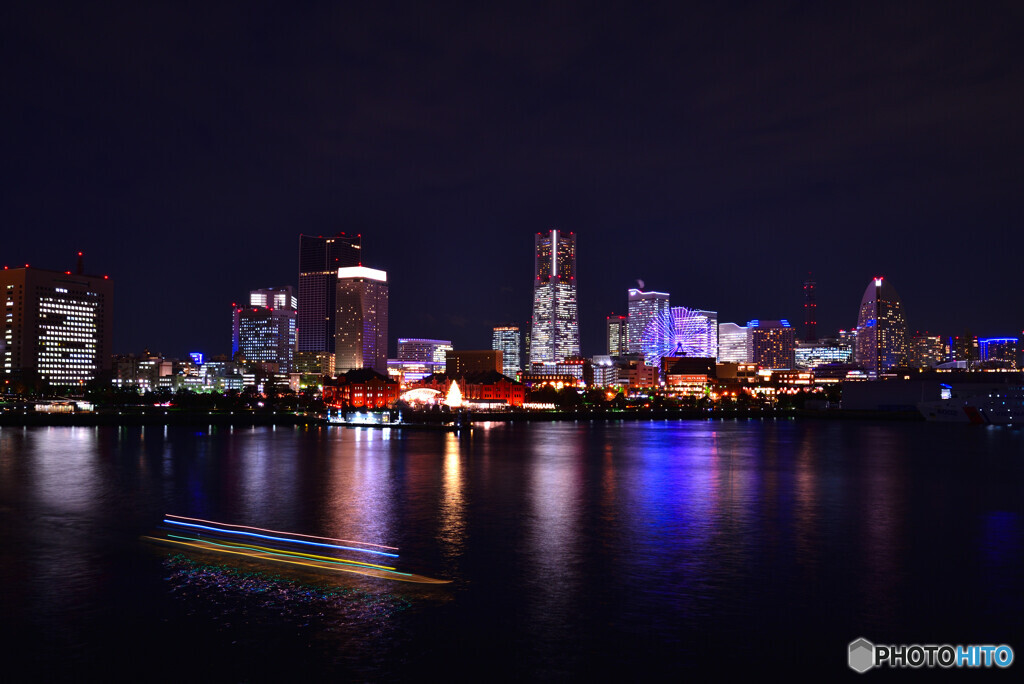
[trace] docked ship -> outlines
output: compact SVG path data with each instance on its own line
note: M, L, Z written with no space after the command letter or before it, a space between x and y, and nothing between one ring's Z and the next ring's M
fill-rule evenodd
M1024 384L1017 383L1011 384L971 384L955 385L941 384L940 399L920 402L918 408L926 420L940 422L956 422L987 425L1024 425Z

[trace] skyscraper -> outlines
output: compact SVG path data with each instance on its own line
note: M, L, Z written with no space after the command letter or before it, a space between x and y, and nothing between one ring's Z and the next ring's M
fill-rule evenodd
M268 288L250 291L250 307L235 307L233 313L232 355L240 353L247 361L265 364L275 364L279 373L291 373L295 368L296 328L296 300L292 286L278 288Z
M521 341L519 328L515 326L502 326L493 328L492 349L501 351L503 360L502 374L514 380L520 368L520 345Z
M858 320L854 359L860 365L871 375L883 373L906 361L906 327L902 304L894 287L880 276L870 282L865 291L858 312Z
M649 330L654 334L658 334L651 324L670 313L669 293L653 292L644 292L638 289L628 289L628 341L627 348L629 354L642 354L647 349L653 346L660 346L667 344L667 340L649 340L645 338Z
M815 288L816 284L809 272L808 279L803 282L804 302L804 341L811 342L817 340L816 329L816 307Z
M361 236L340 233L332 237L300 235L299 275L297 325L298 329L298 350L302 352L335 352L336 281L339 268L361 265Z
M538 232L535 237L535 272L530 363L559 362L570 357L577 357L580 353L580 342L577 304L576 265L576 236L572 233L566 234L553 228L547 235Z
M105 276L92 276L27 267L0 270L0 295L4 305L3 336L0 340L0 380L33 382L37 379L55 387L80 386L111 369L112 357L113 283Z
M607 356L619 356L627 353L628 343L628 316L612 314L606 318L606 330Z
M721 362L746 363L750 361L747 352L747 328L731 322L719 324L719 336L718 359Z
M748 337L748 357L751 362L765 368L776 369L795 369L795 332L787 320L766 321L758 320L748 321L747 329Z
M335 371L339 375L354 369L370 368L382 375L387 375L388 297L387 275L385 271L358 266L337 269L336 293Z

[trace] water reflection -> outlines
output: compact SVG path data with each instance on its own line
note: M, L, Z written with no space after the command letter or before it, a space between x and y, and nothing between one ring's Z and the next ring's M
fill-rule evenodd
M390 449L390 429L386 436L381 430L369 428L334 428L324 431L326 485L323 495L323 514L326 524L324 535L387 545L396 545L395 510L397 503L394 466Z
M526 474L528 478L527 556L524 560L530 621L553 631L540 630L544 643L532 645L537 648L557 649L560 644L552 643L552 635L566 636L555 630L568 622L579 596L583 557L581 547L586 531L581 527L582 501L581 479L587 454L581 442L582 428L573 425L556 425L536 435L530 444Z
M520 664L509 676L594 677L587 665L700 661L702 649L740 634L744 651L769 652L772 643L845 643L857 633L924 634L938 617L953 625L981 625L1008 642L1019 630L1024 564L1024 436L1021 432L939 431L933 425L806 422L651 422L497 425L468 435L375 429L0 428L1 607L7 620L74 665L83 653L109 653L110 634L164 626L159 649L181 653L195 646L194 633L221 635L227 656L210 647L204 654L228 672L237 660L284 662L268 645L290 638L311 669L330 675L339 653L360 665L354 679L386 680L383 663L400 663L406 679L424 662L458 669L470 654L483 652L495 662ZM302 609L299 591L251 582L237 592L221 572L170 585L160 558L143 553L137 539L166 512L401 547L402 568L452 580L444 601L419 593L380 620L370 605L391 588L373 584L365 610L327 604ZM942 604L932 599L969 588ZM957 638L953 628L935 638Z
M460 437L454 433L445 433L443 471L443 483L440 501L440 524L439 539L444 546L444 554L450 561L463 553L466 540L465 530L466 526L464 506L463 483L461 468Z

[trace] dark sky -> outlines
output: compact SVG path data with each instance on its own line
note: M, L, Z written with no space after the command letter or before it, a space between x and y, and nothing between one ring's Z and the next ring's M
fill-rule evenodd
M1020 3L718 3L696 10L669 4L467 4L326 3L319 9L298 9L291 3L181 7L143 3L6 4L0 12L2 166L0 263L67 270L81 248L89 272L108 273L115 282L115 351L228 352L232 303L254 288L297 283L299 233L362 232L365 264L389 271L391 347L398 336L451 338L459 348L489 347L491 325L530 319L533 234L554 227L578 233L580 314L584 354L603 353L604 315L625 310L626 289L638 280L672 294L672 304L719 310L721 321L801 317L801 280L812 269L818 282L819 333L853 325L861 294L874 275L888 276L902 298L911 330L988 335L1018 334L1024 326L1024 288L1020 287L1024 130L1024 8Z

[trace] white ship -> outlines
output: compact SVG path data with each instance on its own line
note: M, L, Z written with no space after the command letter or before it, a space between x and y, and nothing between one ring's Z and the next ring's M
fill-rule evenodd
M941 397L937 400L919 402L918 408L927 421L956 422L990 425L1024 425L1024 384L965 384L954 386L943 384L941 388Z

